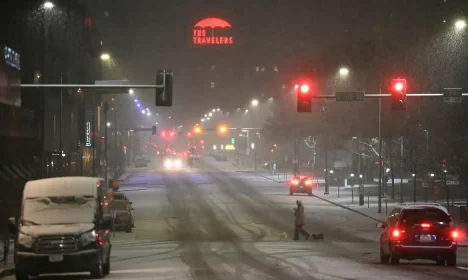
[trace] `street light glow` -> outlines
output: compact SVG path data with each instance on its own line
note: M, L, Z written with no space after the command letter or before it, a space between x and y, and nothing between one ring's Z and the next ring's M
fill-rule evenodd
M49 9L53 8L55 6L52 2L48 1L47 1L43 4L44 8Z
M144 114L147 112L144 110L142 110L141 113Z
M148 111L147 116L151 116L151 113L149 112Z
M142 106L138 103L137 106L138 107Z
M345 67L341 67L343 68L340 68L339 72L341 76L345 76L349 74L349 69Z
M134 94L134 90L133 89L129 89L129 94L132 95Z
M106 53L105 53L101 55L101 60L106 61L110 59L110 55Z
M455 28L459 30L464 29L467 25L466 21L464 20L459 20L455 22Z
M257 107L259 103L260 102L256 99L254 99L251 101L251 105L254 107Z
M216 109L212 109L212 112L216 112Z
M210 112L208 115L211 117L213 114Z
M220 111L220 108L215 109L218 111Z
M107 122L107 127L110 127L111 125L111 123L109 122Z

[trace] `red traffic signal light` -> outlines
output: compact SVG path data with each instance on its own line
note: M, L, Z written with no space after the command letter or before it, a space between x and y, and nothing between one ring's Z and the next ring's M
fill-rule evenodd
M312 105L311 101L312 99L310 91L310 86L307 84L301 84L297 89L297 112L311 112L312 110Z
M392 110L395 111L406 111L407 103L407 95L406 97L407 91L407 83L406 79L394 79L391 81L390 90L392 102Z

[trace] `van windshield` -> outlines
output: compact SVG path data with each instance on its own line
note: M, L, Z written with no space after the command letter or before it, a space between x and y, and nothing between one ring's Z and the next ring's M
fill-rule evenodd
M24 201L22 220L25 225L40 225L63 224L93 223L94 219L94 215L96 208L96 202L94 197L74 196L61 196L59 197L47 197L29 198Z

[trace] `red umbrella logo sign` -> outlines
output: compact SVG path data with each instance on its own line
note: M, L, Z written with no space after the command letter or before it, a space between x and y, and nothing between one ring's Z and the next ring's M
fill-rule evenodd
M231 24L224 20L219 18L206 18L196 23L194 27L193 34L193 43L199 45L197 44L204 45L214 45L212 44L221 45L228 45L233 44L233 36L215 36L213 31L217 28L232 28ZM211 28L211 36L206 33L208 28Z

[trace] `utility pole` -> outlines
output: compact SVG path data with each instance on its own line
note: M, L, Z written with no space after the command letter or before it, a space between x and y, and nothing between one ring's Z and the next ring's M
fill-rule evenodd
M379 122L378 128L379 132L379 177L378 196L378 213L382 213L382 167L382 144L381 125L381 109L382 111L381 104L381 98L379 98L379 118L378 116ZM381 92L381 86L379 92L380 94Z
M59 163L60 173L59 171L60 176L63 176L63 139L62 127L63 127L62 123L63 119L63 90L64 89L60 88L60 99L59 118L59 148L60 154L59 159ZM63 76L61 73L60 77L60 81L62 85L63 83Z
M294 177L298 176L297 175L297 169L298 161L295 161L298 159L297 150L297 138L295 138L294 141L294 152L293 165L293 169Z
M95 177L96 177L96 170L95 166L96 158L96 150L95 139L96 135L95 120L96 120L95 113L96 108L95 107L95 98L93 93L92 98L92 120L91 124L92 128L92 139L91 137L92 143L92 176Z
M326 195L329 194L329 190L328 173L329 173L328 168L328 141L329 143L328 126L327 113L327 109L326 104L323 108L324 113L325 133L325 170L324 168L325 174L325 190L324 194Z
M400 189L401 187L400 194L400 203L403 203L403 167L403 151L404 147L403 140L403 136L401 136L400 139L400 173L401 171L400 178L401 176L400 183Z
M117 109L113 108L114 114L114 147L115 152L113 153L116 155L115 160L119 159L120 161L120 146L118 150L117 141L117 127L116 114L116 110ZM116 169L117 165L117 162L115 162L115 166L114 169ZM113 171L115 172L115 170ZM115 176L114 177L115 179Z
M105 133L104 146L105 150L104 161L104 178L107 185L108 179L107 169L108 165L107 163L108 157L108 147L107 149L108 143L108 138L107 119L107 115L109 108L109 104L106 102L104 102L103 106L105 122Z

